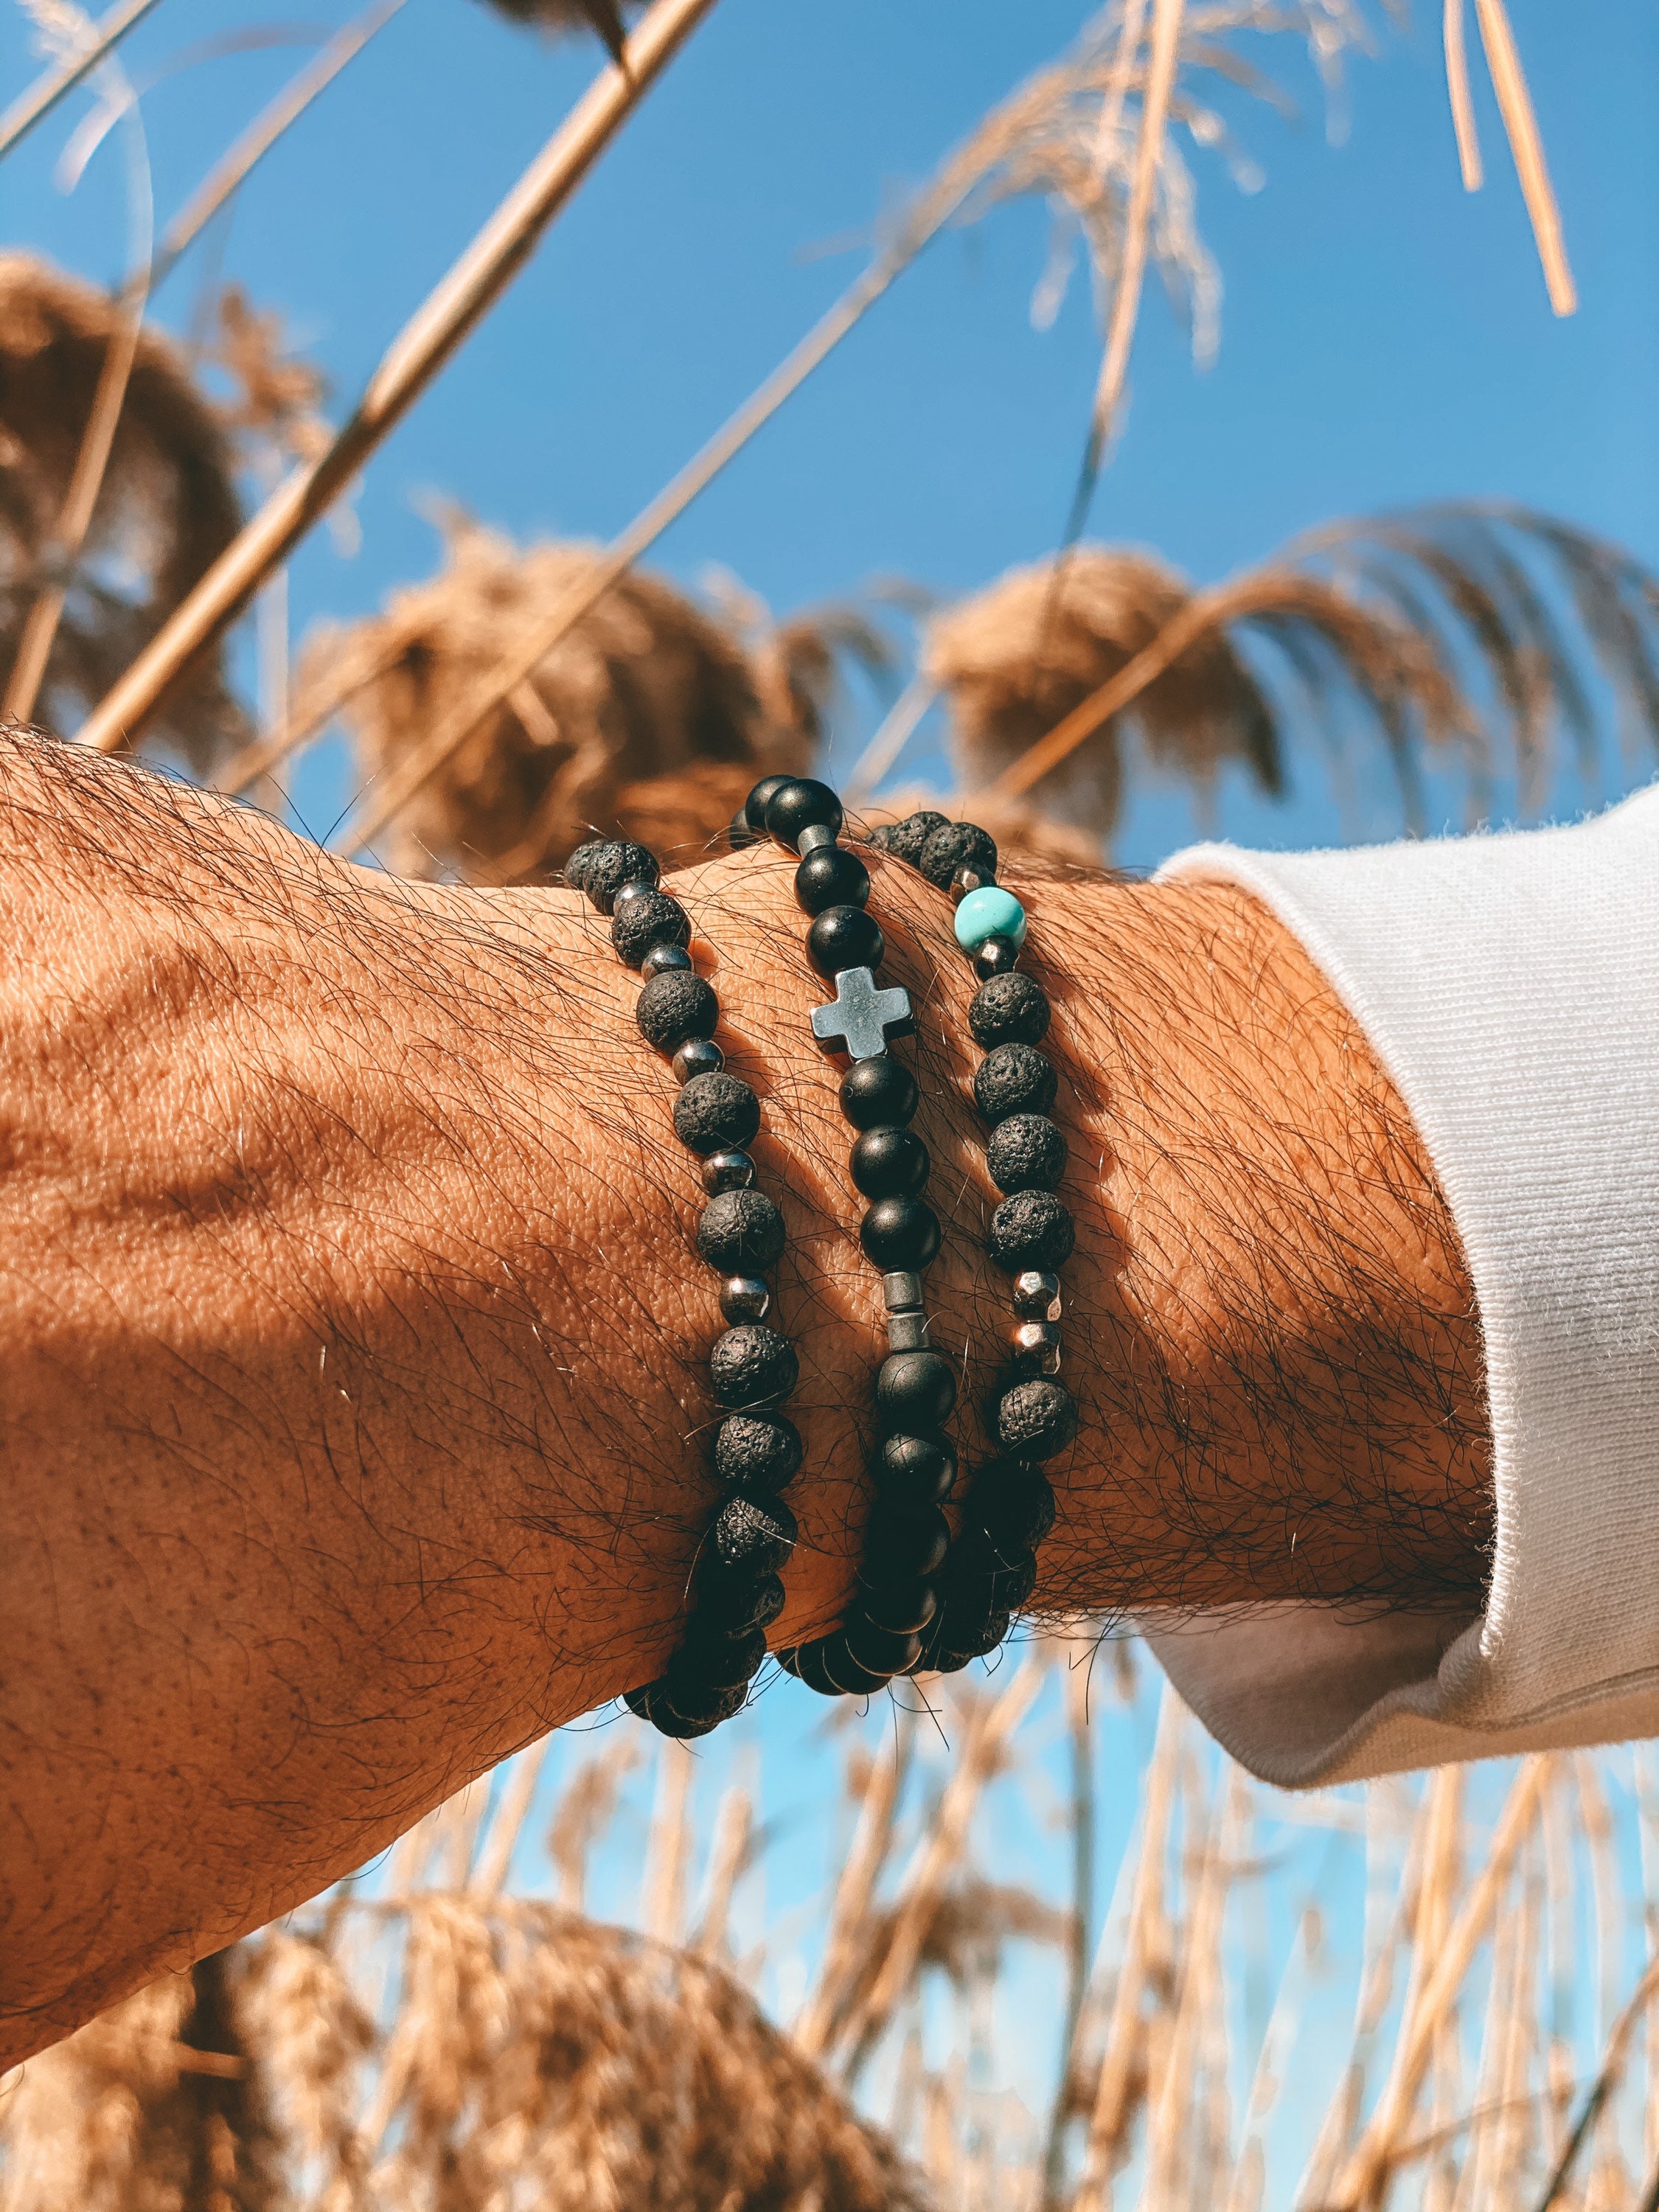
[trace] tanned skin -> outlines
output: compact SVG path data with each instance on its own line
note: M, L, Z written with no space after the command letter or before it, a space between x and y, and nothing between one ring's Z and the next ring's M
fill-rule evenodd
M697 1169L672 1134L672 1077L634 1026L637 986L576 894L416 887L343 865L260 818L128 769L15 734L0 743L0 2063L43 2046L155 1974L234 1940L362 1863L444 1796L525 1742L653 1677L675 1643L699 1532L708 1516L707 1349L720 1326L715 1280L694 1256ZM1478 1324L1449 1214L1401 1101L1330 987L1266 910L1224 888L1029 882L1032 967L1049 993L1079 1249L1066 1270L1066 1375L1083 1413L1079 1443L1054 1469L1060 1516L1042 1553L1038 1609L1115 1611L1279 1598L1478 1605L1492 1524ZM720 997L728 1060L762 1095L761 1180L788 1220L776 1315L799 1352L806 1468L790 1496L803 1527L775 1644L828 1627L846 1601L868 1492L861 1452L879 1330L879 1279L859 1251L837 1075L806 1030L823 988L806 965L788 858L763 848L676 877ZM916 1065L945 1249L928 1279L936 1342L964 1358L965 1456L1010 1324L1006 1285L982 1256L990 1190L970 1098L969 974L941 895L873 852L873 908L921 1014Z

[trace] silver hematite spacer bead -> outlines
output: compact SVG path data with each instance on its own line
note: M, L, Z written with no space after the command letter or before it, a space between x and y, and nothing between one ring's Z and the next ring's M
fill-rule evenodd
M1013 1346L1016 1363L1024 1376L1049 1376L1058 1374L1060 1366L1061 1342L1060 1331L1053 1323L1044 1321L1025 1321L1014 1332Z
M721 1311L727 1323L732 1326L760 1322L765 1319L770 1305L770 1293L765 1282L760 1278L738 1275L726 1279L722 1285L720 1297Z
M636 899L649 896L657 890L656 884L641 880L623 884L617 891L613 902L613 911Z
M720 1047L711 1039L694 1038L686 1041L673 1055L672 1062L672 1072L678 1081L684 1085L696 1076L718 1072L725 1066L725 1055Z
M928 1320L924 1313L918 1311L901 1311L890 1314L888 1321L889 1350L892 1352L929 1350Z
M727 1191L753 1188L756 1176L756 1165L751 1157L743 1150L727 1149L708 1154L702 1162L702 1176L705 1189L712 1195L719 1195Z
M815 850L836 845L837 833L825 823L809 824L799 833L796 842L796 850L802 859Z
M965 864L957 870L951 881L949 891L953 905L959 904L969 893L984 886L992 878L969 864Z
M1012 1301L1016 1314L1023 1319L1058 1322L1061 1310L1061 1285L1057 1274L1035 1270L1019 1272L1013 1283Z
M641 975L647 981L664 973L693 971L694 963L689 952L680 946L668 944L660 944L653 947L646 955L641 963Z
M888 1311L893 1313L921 1310L923 1304L922 1280L920 1274L911 1271L893 1271L884 1275L884 1304Z

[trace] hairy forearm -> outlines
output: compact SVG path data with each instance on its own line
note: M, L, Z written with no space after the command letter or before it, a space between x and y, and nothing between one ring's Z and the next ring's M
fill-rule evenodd
M9 1796L8 1988L19 2046L43 2040L147 1973L252 1925L362 1860L424 1808L520 1742L652 1675L671 1646L709 1489L702 1444L717 1286L695 1261L696 1168L671 1137L672 1076L645 1048L603 926L572 894L436 891L345 868L271 827L129 773L15 743L0 757L0 1310L4 1366L0 1761ZM1478 1342L1455 1237L1403 1109L1329 988L1266 914L1225 892L1043 883L1029 886L1034 953L1052 1001L1079 1249L1067 1268L1067 1376L1083 1413L1036 1602L1108 1609L1282 1595L1468 1600L1487 1529ZM691 871L680 890L720 991L727 1056L763 1097L760 1169L790 1228L777 1308L803 1366L792 1410L808 1444L781 1642L833 1620L846 1595L868 1492L862 1469L880 1286L860 1252L834 1070L807 1040L815 997L784 861L756 853ZM946 1248L930 1279L936 1341L963 1358L965 1457L1008 1328L1006 1290L980 1250L991 1193L969 1106L966 975L939 896L890 863L872 900L922 1017L915 1052Z

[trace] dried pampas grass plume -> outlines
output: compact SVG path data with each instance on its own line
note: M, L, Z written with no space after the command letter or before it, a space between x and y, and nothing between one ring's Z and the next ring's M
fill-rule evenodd
M810 731L766 714L749 658L737 642L681 592L652 576L633 573L617 581L453 755L403 817L391 864L412 875L452 869L474 880L542 881L591 833L646 835L662 850L689 859L721 830L758 774L804 769L811 752ZM349 685L357 670L371 671L344 709L367 776L382 776L408 757L526 625L583 588L605 556L585 544L542 544L521 551L503 538L451 516L443 569L433 581L395 593L381 617L323 636L307 654L301 672L300 712L307 692Z
M67 599L46 670L39 718L63 731L105 692L234 536L240 518L225 432L173 343L146 327L139 341L92 523L66 582ZM53 580L58 560L53 540L121 307L112 296L25 252L0 253L0 660L9 668L41 583ZM152 733L203 774L247 732L226 689L217 651L202 654Z
M487 0L489 6L514 23L556 33L590 31L596 34L617 62L622 59L625 33L623 8L618 0Z

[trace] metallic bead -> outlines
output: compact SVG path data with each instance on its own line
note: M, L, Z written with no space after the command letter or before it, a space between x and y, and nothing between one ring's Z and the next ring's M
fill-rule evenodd
M927 1316L921 1311L902 1311L890 1314L888 1321L888 1337L890 1352L896 1352L930 1350Z
M711 1039L692 1038L684 1042L673 1055L672 1065L676 1078L684 1085L696 1077L718 1072L725 1066L725 1055L720 1047Z
M1012 1301L1016 1314L1024 1319L1058 1322L1061 1312L1061 1287L1059 1277L1052 1273L1026 1269L1017 1275L1012 1285Z
M1008 974L1015 969L1019 957L1019 947L1010 937L994 935L986 939L972 956L975 973L982 980L988 981L995 976Z
M722 1285L720 1294L721 1312L728 1324L757 1323L765 1319L770 1305L770 1292L764 1280L757 1277L738 1275L727 1279Z
M950 883L949 894L954 904L958 904L971 893L985 886L992 878L981 869L969 862L957 868Z
M809 823L799 832L796 841L796 851L803 858L816 849L836 844L837 839L836 831L826 823Z
M884 1294L886 1309L890 1313L908 1310L920 1310L923 1302L921 1275L913 1271L900 1270L888 1273L884 1276Z
M695 965L689 952L679 945L665 943L655 945L647 953L641 964L641 972L647 981L664 973L691 971Z
M1060 1371L1061 1348L1060 1331L1053 1323L1044 1321L1024 1321L1014 1331L1013 1347L1016 1363L1023 1375L1030 1376L1053 1376Z
M641 880L635 880L620 887L615 895L612 906L613 915L616 909L641 897L652 895L658 888L655 884Z
M705 1158L702 1164L704 1188L713 1196L728 1191L751 1188L756 1181L756 1164L750 1154L743 1150L730 1148L714 1152Z

